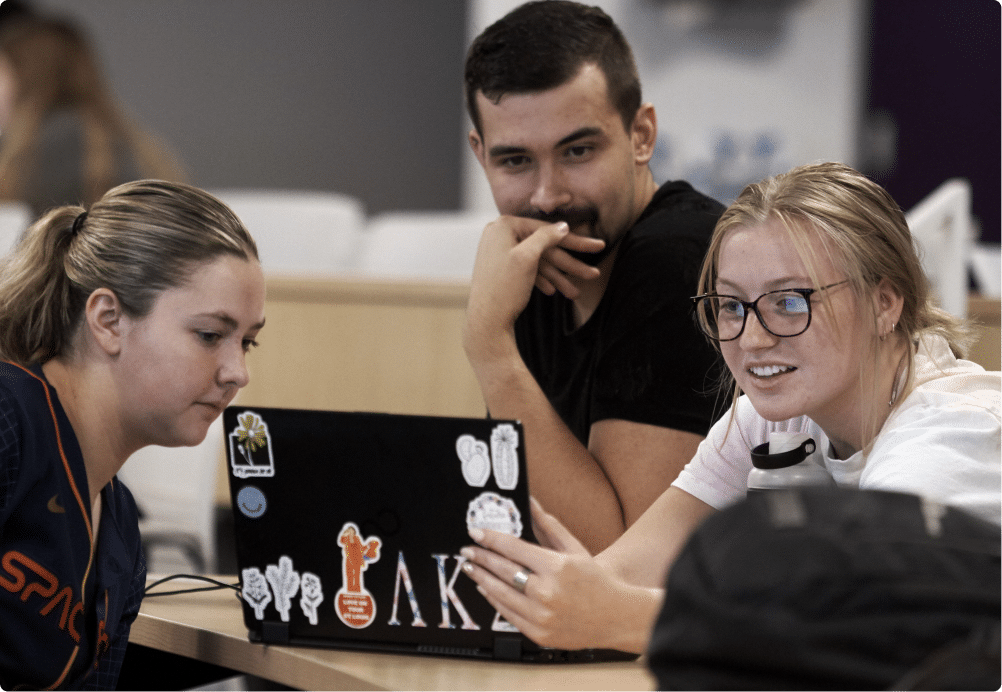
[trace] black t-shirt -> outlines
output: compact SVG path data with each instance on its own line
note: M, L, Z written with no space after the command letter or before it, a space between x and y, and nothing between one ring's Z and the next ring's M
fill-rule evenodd
M515 323L519 353L553 406L577 438L587 446L591 424L604 419L622 419L705 435L714 419L719 355L693 323L691 298L696 292L699 273L714 225L724 206L693 189L687 182L668 182L659 189L634 226L623 236L605 294L589 321L574 331L570 301L558 293L550 297L535 289L528 305Z

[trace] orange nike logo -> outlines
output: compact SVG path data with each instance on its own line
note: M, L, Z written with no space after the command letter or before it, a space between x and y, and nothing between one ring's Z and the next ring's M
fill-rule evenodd
M50 512L58 514L65 513L65 509L59 505L58 500L58 495L54 495L47 503L47 507Z

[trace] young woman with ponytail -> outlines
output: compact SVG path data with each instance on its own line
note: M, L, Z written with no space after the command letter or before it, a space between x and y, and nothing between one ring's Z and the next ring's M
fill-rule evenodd
M146 445L179 446L201 443L209 426L248 379L245 357L264 321L264 284L255 244L239 220L220 201L190 186L158 181L134 181L113 189L88 208L71 206L52 209L36 222L0 269L0 607L0 689L109 688L116 686L130 627L137 614L145 585L145 570L134 498L114 476L133 452Z

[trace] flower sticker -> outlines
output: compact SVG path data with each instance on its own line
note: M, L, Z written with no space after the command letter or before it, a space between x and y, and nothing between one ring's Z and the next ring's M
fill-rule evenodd
M265 426L257 415L250 412L238 417L240 425L237 430L237 438L239 443L243 443L244 447L251 452L256 451L266 445L268 438Z
M246 411L236 417L239 424L228 436L230 451L229 457L233 473L238 478L275 476L271 440L267 424L260 415L250 411Z

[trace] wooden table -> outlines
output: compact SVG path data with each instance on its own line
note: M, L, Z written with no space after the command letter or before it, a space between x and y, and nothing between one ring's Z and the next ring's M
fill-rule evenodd
M315 690L330 689L489 690L567 689L654 690L655 683L642 661L569 664L525 664L430 656L384 654L313 648L255 644L248 640L240 604L233 590L207 592L146 598L131 631L130 644L166 652L277 682L290 687ZM156 589L167 590L187 587L183 581L175 580ZM236 583L236 577L219 577L227 583ZM198 587L202 582L189 582Z

